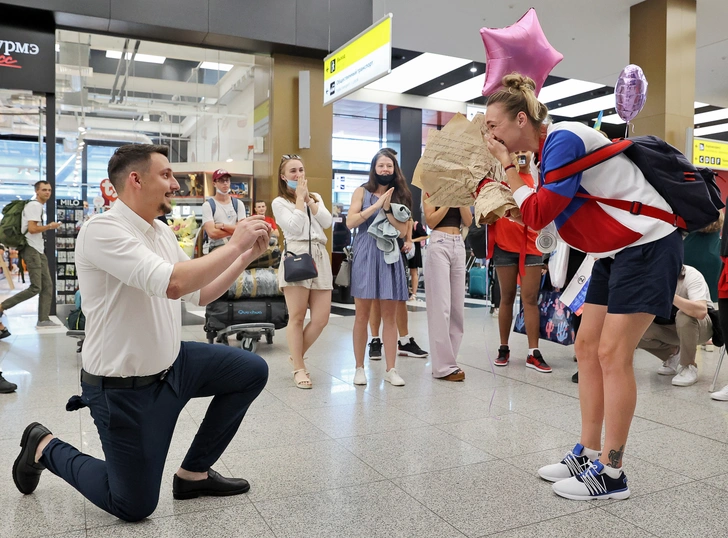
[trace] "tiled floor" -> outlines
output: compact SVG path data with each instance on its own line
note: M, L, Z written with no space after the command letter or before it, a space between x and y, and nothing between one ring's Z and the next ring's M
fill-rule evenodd
M461 364L468 374L464 384L432 380L429 360L400 358L397 367L407 383L402 389L383 382L384 361L366 363L369 386L355 388L350 316L334 317L306 361L315 387L308 392L293 387L283 331L279 331L272 346L262 344L259 351L270 364L270 381L216 468L220 471L249 479L253 487L247 496L178 501L171 498L171 478L204 415L207 401L191 401L180 418L170 454L157 510L148 520L137 524L124 524L94 507L59 479L45 472L37 492L24 498L12 485L10 473L21 433L28 421L40 420L59 436L94 455L101 456L99 439L86 410L70 414L63 409L67 398L78 391L79 358L75 355L75 342L58 330L36 331L31 305L20 305L9 314L12 337L0 342L3 375L20 385L16 394L0 395L0 507L0 536L119 537L365 537L515 537L614 536L625 537L720 536L725 532L725 508L728 504L728 403L710 401L707 389L719 354L699 352L700 382L691 388L672 388L669 378L656 376L657 360L640 351L635 359L640 398L625 461L633 496L627 501L582 503L560 499L535 473L540 465L557 461L579 436L578 387L569 381L575 367L572 349L544 343L541 348L555 372L548 376L525 368L525 337L512 336L512 364L494 372L489 364L497 346L497 323L484 308L468 308ZM411 333L427 348L426 314L420 310L410 314ZM200 326L184 326L184 339L205 339ZM719 385L728 383L727 367Z

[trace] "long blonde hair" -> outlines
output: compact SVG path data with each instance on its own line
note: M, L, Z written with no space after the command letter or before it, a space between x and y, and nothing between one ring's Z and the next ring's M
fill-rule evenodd
M502 82L503 89L496 92L489 97L487 103L489 105L498 103L502 104L505 111L511 119L515 119L519 112L524 112L535 129L538 130L548 117L548 108L536 98L535 93L536 86L534 81L528 77L517 73L513 73L503 77Z

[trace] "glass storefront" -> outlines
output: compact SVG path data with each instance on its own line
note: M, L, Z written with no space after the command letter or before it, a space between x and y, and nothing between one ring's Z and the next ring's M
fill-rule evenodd
M56 34L56 198L82 199L92 205L100 193L100 182L105 179L108 160L118 146L132 142L163 144L170 148L170 162L178 164L185 177L189 171L206 173L223 166L234 173L252 176L256 139L266 134L254 131L254 110L269 94L270 57L166 44L60 30ZM45 99L24 91L0 90L0 209L11 200L32 197L34 183L45 177L45 144L38 144L45 136ZM201 200L178 200L182 204L201 205ZM263 78L255 71L266 71Z

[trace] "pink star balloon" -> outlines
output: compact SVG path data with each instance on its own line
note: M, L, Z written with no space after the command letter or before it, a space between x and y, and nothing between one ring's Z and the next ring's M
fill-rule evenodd
M539 23L535 10L531 8L514 25L503 28L481 28L480 33L486 50L486 75L482 95L487 96L500 89L503 76L515 72L525 75L533 79L536 84L536 95L538 95L547 77L554 67L563 59L563 55L550 45Z

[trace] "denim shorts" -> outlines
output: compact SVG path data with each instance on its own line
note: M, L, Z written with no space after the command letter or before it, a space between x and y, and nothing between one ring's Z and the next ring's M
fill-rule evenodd
M680 232L676 231L667 236L653 242L625 249L617 253L613 258L609 257L597 260L593 268L585 302L608 307L608 313L616 314L646 313L665 318L670 317L679 274L683 263L683 241Z
M518 266L520 253L506 251L495 245L491 262L495 267ZM543 260L541 255L526 254L525 262L525 266L539 266L543 265Z

